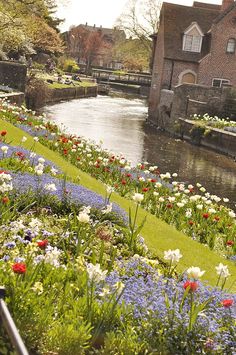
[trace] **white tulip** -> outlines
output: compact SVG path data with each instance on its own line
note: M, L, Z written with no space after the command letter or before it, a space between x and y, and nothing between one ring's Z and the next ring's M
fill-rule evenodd
M202 277L205 272L206 271L201 271L199 267L191 267L187 269L187 273L189 278L198 279Z

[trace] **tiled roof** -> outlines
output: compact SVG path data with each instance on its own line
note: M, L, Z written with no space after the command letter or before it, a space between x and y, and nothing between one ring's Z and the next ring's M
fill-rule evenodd
M222 19L232 10L236 7L236 2L235 2L229 6L224 12L220 13L217 17L217 18L212 22L217 23Z
M192 22L197 22L201 29L204 34L207 34L212 25L213 21L219 14L219 9L220 9L217 5L210 8L206 7L198 7L199 5L194 7L178 5L164 2L162 7L161 14L162 18L161 21L164 21L164 57L167 58L186 61L197 62L203 57L207 54L208 50L209 36L205 36L203 40L202 51L201 53L196 53L184 51L182 49L182 42L184 31L190 26Z

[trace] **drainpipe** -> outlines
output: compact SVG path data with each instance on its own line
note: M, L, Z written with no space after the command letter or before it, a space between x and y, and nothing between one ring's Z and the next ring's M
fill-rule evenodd
M172 81L174 69L174 60L171 60L171 72L170 79L169 83L168 90L171 90L172 85Z

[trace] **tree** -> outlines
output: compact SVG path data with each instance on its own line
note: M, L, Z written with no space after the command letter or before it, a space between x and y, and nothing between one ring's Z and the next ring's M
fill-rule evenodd
M63 46L57 30L55 28L58 20L53 18L53 14L55 10L56 2L52 0L0 0L0 51L7 53L12 52L19 53L32 54L36 50L44 51L54 53L61 52Z
M90 30L92 29L86 29L86 27L81 25L82 26L72 27L67 34L66 38L67 46L67 51L69 55L75 58L79 61L82 59L86 62L86 71L88 74L93 63L95 58L100 55L104 55L104 52L110 50L110 44L106 41L104 39L103 35L102 30L98 29Z
M149 67L149 52L145 49L143 48L142 44L138 38L134 39L127 39L120 42L117 42L113 50L113 56L122 63L123 63L124 68L128 70L129 71L148 71Z
M116 26L124 30L128 36L132 38L139 39L141 44L150 54L152 47L152 42L150 38L150 35L157 32L159 25L159 19L161 4L161 0L128 0L125 7L126 9L116 21Z

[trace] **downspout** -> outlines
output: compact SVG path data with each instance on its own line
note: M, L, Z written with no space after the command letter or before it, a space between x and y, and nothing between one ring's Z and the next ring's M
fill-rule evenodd
M174 69L174 64L175 64L174 60L171 60L171 70L170 79L169 83L168 90L171 90L172 85L172 81Z

